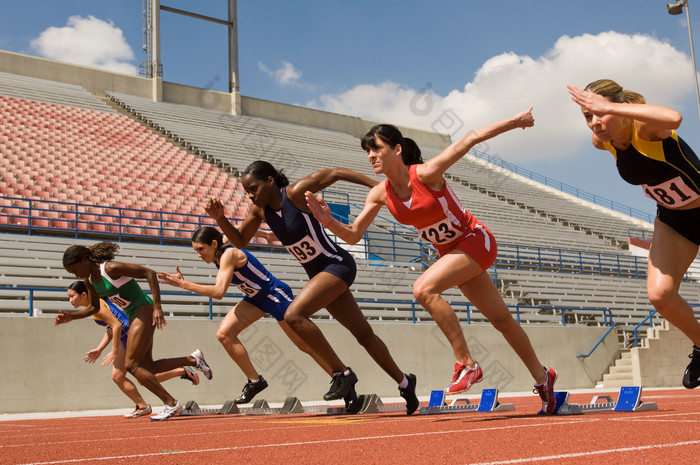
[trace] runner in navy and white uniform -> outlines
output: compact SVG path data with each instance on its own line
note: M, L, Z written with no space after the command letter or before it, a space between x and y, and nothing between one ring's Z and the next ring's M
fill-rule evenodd
M682 121L682 115L668 107L647 104L643 96L635 92L624 89L613 80L605 79L592 82L584 90L567 86L573 101L580 105L588 126L593 131L592 142L597 149L610 151L615 157L619 174L628 184L641 185L645 195L658 203L648 262L647 292L652 305L664 318L683 332L694 344L690 363L685 371L682 383L687 388L700 387L700 325L690 305L679 293L680 285L688 269L697 256L700 244L700 159L676 132Z
M355 412L359 407L354 387L357 381L355 373L343 363L319 329L308 317L324 308L339 322L349 330L383 370L399 384L399 392L406 400L407 415L413 413L420 405L415 393L416 375L403 373L396 364L384 342L375 334L359 308L349 288L355 278L356 266L351 256L329 238L323 228L308 210L304 196L305 191L317 192L340 180L371 186L377 183L368 177L343 168L316 171L290 185L287 177L265 161L257 161L248 166L240 181L254 204L243 222L235 228L224 216L222 204L216 199L211 199L205 209L217 222L230 241L238 247L244 247L258 230L261 223L266 221L273 233L305 269L310 279L297 295L285 314L285 322L331 367L334 376L330 390L324 396L325 400L345 399L348 412Z
M247 403L268 386L267 382L255 369L246 349L238 337L241 332L267 313L277 320L281 328L298 348L309 355L332 377L331 367L299 338L284 320L285 313L294 298L291 288L273 275L250 252L225 243L222 235L216 228L206 226L196 231L192 238L192 246L202 260L207 263L214 263L219 270L214 285L202 285L185 280L178 266L175 273L159 272L158 276L161 281L211 298L222 299L231 284L236 285L245 295L241 302L235 305L222 321L217 332L217 338L230 356L248 378L241 396L233 401L238 404Z

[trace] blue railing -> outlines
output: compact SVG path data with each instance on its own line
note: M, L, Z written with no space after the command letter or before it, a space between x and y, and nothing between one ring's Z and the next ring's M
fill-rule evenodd
M0 286L0 290L27 291L28 293L28 313L30 317L35 316L34 309L35 292L42 292L46 291L51 292L60 292L65 293L68 289L51 287L35 287L19 286L15 287L11 286ZM188 296L197 295L188 292L178 291L160 291L160 295L167 295ZM208 319L213 319L213 309L214 299L207 296L209 308ZM224 296L239 299L244 297L244 294L228 293ZM70 305L66 296L66 309L69 310ZM144 291L148 294L152 293L149 291ZM163 310L166 312L167 308Z
M104 236L120 241L126 238L156 241L162 244L167 241L189 239L195 230L206 225L216 225L215 221L206 215L200 215L75 203L0 196L0 225L11 231L16 230L31 234L61 231L76 238L82 236L87 237ZM607 275L640 278L646 277L646 259L633 256L501 243L499 247L499 255L495 265L496 268ZM365 233L363 244L365 258L369 260L376 259L404 262L416 262L428 267L437 257L437 252L429 245L418 241L414 230L384 217L380 218L390 230L371 229ZM357 205L349 203L351 208L360 209ZM232 222L236 223L242 220L233 218Z
M617 323L613 321L613 323L608 330L594 346L589 352L588 354L577 354L577 357L582 359L590 357L597 347L604 341L611 331L615 328Z
M639 347L638 334L638 330L648 322L649 322L650 328L654 327L653 317L656 316L657 312L654 308L648 311L649 315L643 320L635 326L634 331L634 339L635 347ZM693 308L700 308L700 304L690 303L692 304L688 304ZM696 316L696 318L700 315L700 310L698 310L693 312Z
M589 202L632 217L651 223L654 221L654 215L645 212L588 192L531 171L478 150L473 149L468 153L476 157L487 161L492 164L515 173L526 178Z
M509 305L509 309L516 314L515 318L518 324L521 324L521 310L528 309L532 310L561 311L561 322L563 326L567 325L567 312L579 312L583 311L587 313L601 311L604 316L604 326L613 325L612 312L607 308L577 307L537 306ZM66 292L65 288L48 287L10 286L0 286L0 290L26 291L28 295L27 303L29 317L35 317L35 292ZM418 321L417 310L420 305L417 301L356 299L362 309L363 304L404 305L409 304L411 308L411 317L414 324ZM449 302L449 304L456 308L464 307L467 313L457 311L458 318L463 321L466 317L466 324L472 324L472 307L477 308L468 302ZM198 295L189 292L177 291L160 291L161 295L168 296L189 296ZM214 313L213 308L215 299L208 297L201 297L208 300L208 319L213 319ZM245 295L236 293L226 293L225 298L240 299ZM64 297L66 301L66 309L69 310L68 298ZM391 316L391 310L387 310L386 314L387 318ZM167 313L167 302L162 310ZM22 300L17 300L18 306ZM152 293L146 290L147 295Z

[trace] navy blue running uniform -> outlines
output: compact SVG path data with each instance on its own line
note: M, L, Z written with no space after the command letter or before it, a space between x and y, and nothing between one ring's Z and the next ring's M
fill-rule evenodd
M323 271L327 272L341 279L350 287L354 281L356 274L356 263L350 254L335 243L327 234L324 228L312 214L300 210L288 199L285 188L281 189L282 197L282 204L280 210L275 210L269 206L264 207L265 219L270 228L286 248L302 265L310 278Z

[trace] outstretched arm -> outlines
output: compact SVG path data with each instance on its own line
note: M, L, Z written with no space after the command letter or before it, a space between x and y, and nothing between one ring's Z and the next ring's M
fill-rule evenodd
M590 91L586 91L569 85L567 89L573 101L581 106L584 115L589 114L600 116L607 115L613 115L633 119L641 123L637 128L639 135L646 140L656 140L665 139L670 135L670 131L678 128L682 122L682 115L673 109L661 105L643 104L615 103L600 95Z
M352 224L344 224L333 218L330 209L320 195L316 195L310 191L306 191L305 198L310 210L319 222L321 223L338 237L349 244L355 244L361 240L364 234L373 220L377 215L382 206L386 204L385 190L383 185L377 185L371 190L366 199L364 208Z
M417 174L423 183L428 185L441 184L445 171L460 159L473 147L478 144L505 132L518 128L525 129L534 125L534 118L532 115L532 106L529 109L518 114L511 118L490 124L476 131L472 131L450 145L438 155L422 164L417 166Z
M234 270L239 258L235 252L238 252L245 259L245 255L238 249L233 250L229 249L222 256L219 270L217 274L215 285L204 285L191 282L185 279L177 265L176 268L176 273L159 272L158 276L162 282L208 297L219 300L223 298L230 285Z
M207 202L205 209L209 216L215 220L228 240L237 247L241 248L245 247L256 234L262 221L264 216L259 207L253 205L244 221L237 227L232 224L225 216L223 206L218 198L210 198Z
M289 186L286 191L289 199L299 208L306 211L305 204L306 206L305 193L308 191L315 193L328 187L338 181L345 181L366 186L371 188L378 184L377 181L365 175L346 168L330 168L316 171L298 180Z
M82 319L93 315L99 312L100 308L100 300L99 296L92 285L89 279L82 280L85 284L88 291L88 296L90 300L90 304L83 309L75 312L69 312L59 311L55 319L53 324L56 325L67 323L75 319Z

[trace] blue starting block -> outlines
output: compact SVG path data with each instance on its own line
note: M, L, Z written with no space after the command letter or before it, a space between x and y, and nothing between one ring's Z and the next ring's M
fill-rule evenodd
M654 402L645 403L641 401L642 388L638 386L629 386L620 388L617 402L612 400L611 396L605 395L598 395L593 397L591 403L587 404L568 403L569 393L564 391L559 392L555 392L556 404L553 414L564 415L572 415L599 412L635 412L657 410L659 406ZM545 412L541 411L538 413L542 414Z
M446 403L444 390L432 390L428 406L420 408L420 414L435 414L456 413L479 412L495 412L516 410L514 404L500 404L498 400L498 389L483 389L480 398L479 404L472 404L469 399L463 398L455 399L449 404Z

